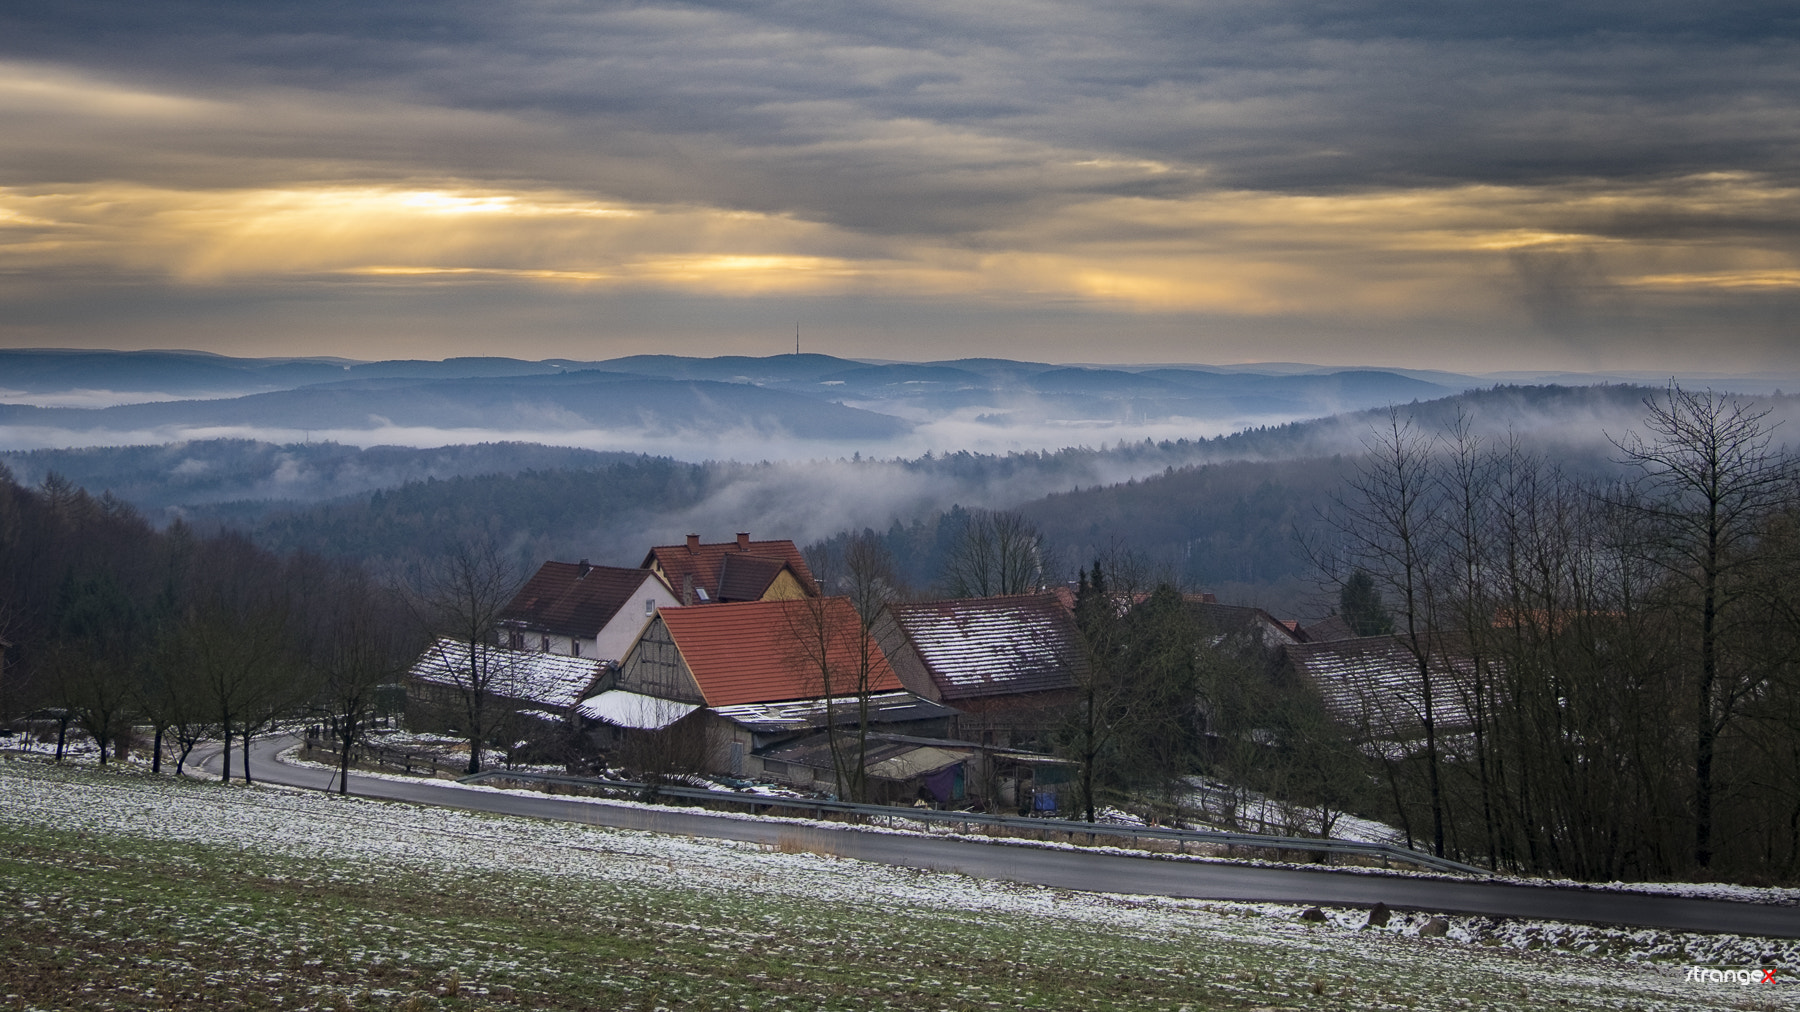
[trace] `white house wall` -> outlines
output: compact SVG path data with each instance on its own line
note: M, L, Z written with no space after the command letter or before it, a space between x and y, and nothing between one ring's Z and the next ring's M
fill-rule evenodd
M631 602L621 609L606 626L601 629L593 641L583 644L584 656L592 656L610 660L623 660L657 609L679 607L679 602L663 582L652 574L646 573L646 579ZM654 602L654 610L646 608L646 602ZM590 646L595 652L589 655L585 652Z

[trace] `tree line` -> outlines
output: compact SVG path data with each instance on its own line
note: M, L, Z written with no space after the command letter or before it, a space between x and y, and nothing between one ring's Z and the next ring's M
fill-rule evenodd
M1612 441L1623 476L1608 480L1570 473L1513 442L1483 440L1460 418L1430 432L1396 411L1368 440L1367 453L1328 513L1332 538L1313 545L1322 573L1342 586L1346 614L1369 632L1390 632L1409 654L1418 712L1403 732L1358 729L1390 798L1389 815L1434 850L1505 868L1593 879L1708 876L1750 881L1791 881L1800 875L1800 466L1777 436L1766 406L1673 386L1645 400L1642 423Z
M36 488L24 488L0 467L0 639L7 643L0 671L0 728L27 717L36 728L55 727L59 756L68 729L84 731L96 744L103 764L137 747L148 748L153 772L161 772L168 753L178 774L196 747L207 741L222 746L222 779L250 778L250 740L280 721L297 719L327 728L339 744L341 773L374 718L403 706L398 687L406 671L434 635L464 636L472 607L498 610L517 587L517 574L493 550L450 552L406 584L377 581L355 562L302 552L275 554L232 532L201 535L179 521L158 532L129 505L107 493L96 497L53 473ZM486 711L490 686L480 683L461 687L473 701L457 727L469 731L473 764L497 723ZM458 587L458 578L491 579L490 585Z

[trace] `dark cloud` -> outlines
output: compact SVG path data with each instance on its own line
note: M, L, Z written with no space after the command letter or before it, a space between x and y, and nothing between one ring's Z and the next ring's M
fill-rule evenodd
M1781 4L1524 4L1296 3L887 5L823 8L816 4L704 5L57 3L5 19L3 49L16 57L72 63L201 96L261 87L523 117L554 129L553 150L510 151L518 172L561 184L593 183L557 164L559 155L612 150L654 158L671 143L732 171L687 180L760 208L824 203L835 218L859 191L832 181L850 175L877 187L916 178L898 202L973 193L967 203L1004 205L1020 189L1008 166L1056 151L1126 154L1208 169L1215 184L1328 189L1431 179L1466 181L1682 173L1727 168L1792 173L1800 121L1790 97L1800 91L1800 54L1791 7ZM926 137L910 147L880 143L896 122L975 131L998 142L978 151ZM435 169L444 165L441 147L359 152L353 135L348 156L405 166L415 154ZM499 173L480 137L464 138L476 174ZM1120 179L1122 192L1139 192L1143 180ZM942 179L946 168L985 177Z
M1245 300L1271 320L1320 316L1288 306L1328 257L1364 266L1394 255L1380 240L1361 252L1294 232L1307 207L1280 207L1277 231L1191 219L1233 193L1295 199L1429 191L1439 216L1449 191L1513 191L1511 218L1455 227L1573 235L1552 248L1498 246L1463 284L1511 300L1506 308L1425 309L1415 318L1481 320L1488 334L1507 330L1507 312L1565 336L1608 314L1634 320L1656 311L1639 289L1610 284L1603 306L1558 286L1572 263L1611 277L1796 268L1800 151L1800 22L1790 4L1651 2L1421 4L1415 0L1068 3L1039 2L733 3L293 3L66 1L0 10L0 60L22 69L11 92L0 79L0 185L34 193L76 184L212 189L453 181L596 200L760 214L825 227L802 252L861 261L913 255L880 243L931 244L936 271L953 255L1075 260L1093 254L1035 244L1042 234L1139 245L1140 262L1183 240L1215 257L1293 249L1305 261L1263 271L1289 287ZM1595 248L1610 242L1747 249L1725 263L1662 265ZM1082 296L1051 285L1016 285L1005 297L1041 305ZM1091 290L1148 292L1066 264ZM1101 219L1091 208L1107 202L1169 208ZM2 292L43 266L0 264ZM1395 206L1370 234L1409 228L1406 209ZM1758 196L1723 200L1713 179L1729 177ZM156 97L139 99L88 95L89 87Z

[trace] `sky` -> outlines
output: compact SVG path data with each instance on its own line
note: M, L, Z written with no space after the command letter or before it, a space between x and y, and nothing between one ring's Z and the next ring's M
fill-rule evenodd
M196 348L235 355L610 357L632 353L777 354L793 347L851 357L922 360L984 355L1044 361L1363 364L1449 369L1790 369L1800 365L1800 14L1789 2L1290 0L678 3L64 0L0 5L0 347Z

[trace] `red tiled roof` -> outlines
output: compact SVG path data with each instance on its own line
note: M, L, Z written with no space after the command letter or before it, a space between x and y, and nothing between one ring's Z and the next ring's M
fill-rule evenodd
M694 588L703 590L716 601L720 597L723 562L726 558L752 557L780 561L788 565L801 585L809 595L819 595L819 589L801 553L790 539L753 541L744 536L734 542L700 543L696 539L687 544L654 547L647 554L640 568L652 568L653 564L660 565L666 581L677 596L681 595L685 577L692 575Z
M1072 617L1054 593L892 604L888 607L947 700L1073 688L1088 669L1085 651Z
M731 603L699 608L666 609L659 613L709 707L818 698L825 690L818 660L808 654L808 642L817 643L820 622L827 631L827 654L832 672L831 696L854 694L859 661L859 619L846 597ZM904 689L872 637L869 641L869 692L883 692Z
M544 563L501 613L500 621L554 634L591 637L604 627L624 606L633 601L645 580L656 578L643 570L550 561Z

